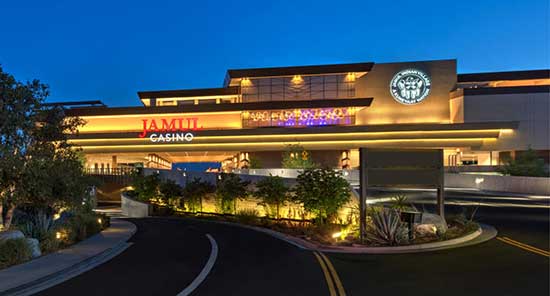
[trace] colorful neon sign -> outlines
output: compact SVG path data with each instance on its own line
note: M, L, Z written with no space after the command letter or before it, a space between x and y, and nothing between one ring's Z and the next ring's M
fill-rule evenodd
M256 125L261 126L308 126L339 125L352 124L354 119L353 109L349 108L318 108L314 109L275 110L257 111L248 112L243 118L250 126Z

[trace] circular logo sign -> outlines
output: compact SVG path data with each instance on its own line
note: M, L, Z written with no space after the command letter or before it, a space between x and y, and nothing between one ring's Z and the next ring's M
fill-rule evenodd
M390 91L395 100L403 104L410 105L419 103L428 96L431 88L431 81L429 76L422 71L415 69L406 69L395 74L390 83Z

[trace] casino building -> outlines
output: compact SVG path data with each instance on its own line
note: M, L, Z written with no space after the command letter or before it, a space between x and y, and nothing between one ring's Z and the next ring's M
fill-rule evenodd
M290 145L298 144L308 151L316 163L337 168L358 167L358 147L444 148L444 161L447 166L479 165L484 166L499 165L505 157L514 157L531 147L548 163L550 148L550 70L457 74L455 59L429 61L386 63L363 63L228 70L221 88L149 91L138 92L142 107L107 107L98 101L67 103L67 116L79 116L87 122L76 135L72 135L72 142L82 147L89 169L106 170L136 166L169 169L174 162L220 162L225 170L248 167L252 158L257 159L263 168L281 168L282 152Z

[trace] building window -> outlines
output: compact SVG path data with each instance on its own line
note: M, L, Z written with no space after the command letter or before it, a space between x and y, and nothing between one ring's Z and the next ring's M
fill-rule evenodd
M335 99L342 98L351 98L355 97L355 77L353 73L350 74L310 76L303 76L297 75L290 77L246 79L247 83L241 85L241 89L243 102L282 101Z

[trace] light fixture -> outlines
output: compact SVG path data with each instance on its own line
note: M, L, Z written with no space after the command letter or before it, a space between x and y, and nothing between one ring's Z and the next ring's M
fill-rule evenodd
M240 82L241 84L241 86L248 87L246 86L251 86L252 84L249 78L245 77L246 78L242 78Z
M299 84L303 83L303 79L301 75L294 75L292 79L291 80L292 83L295 84Z

